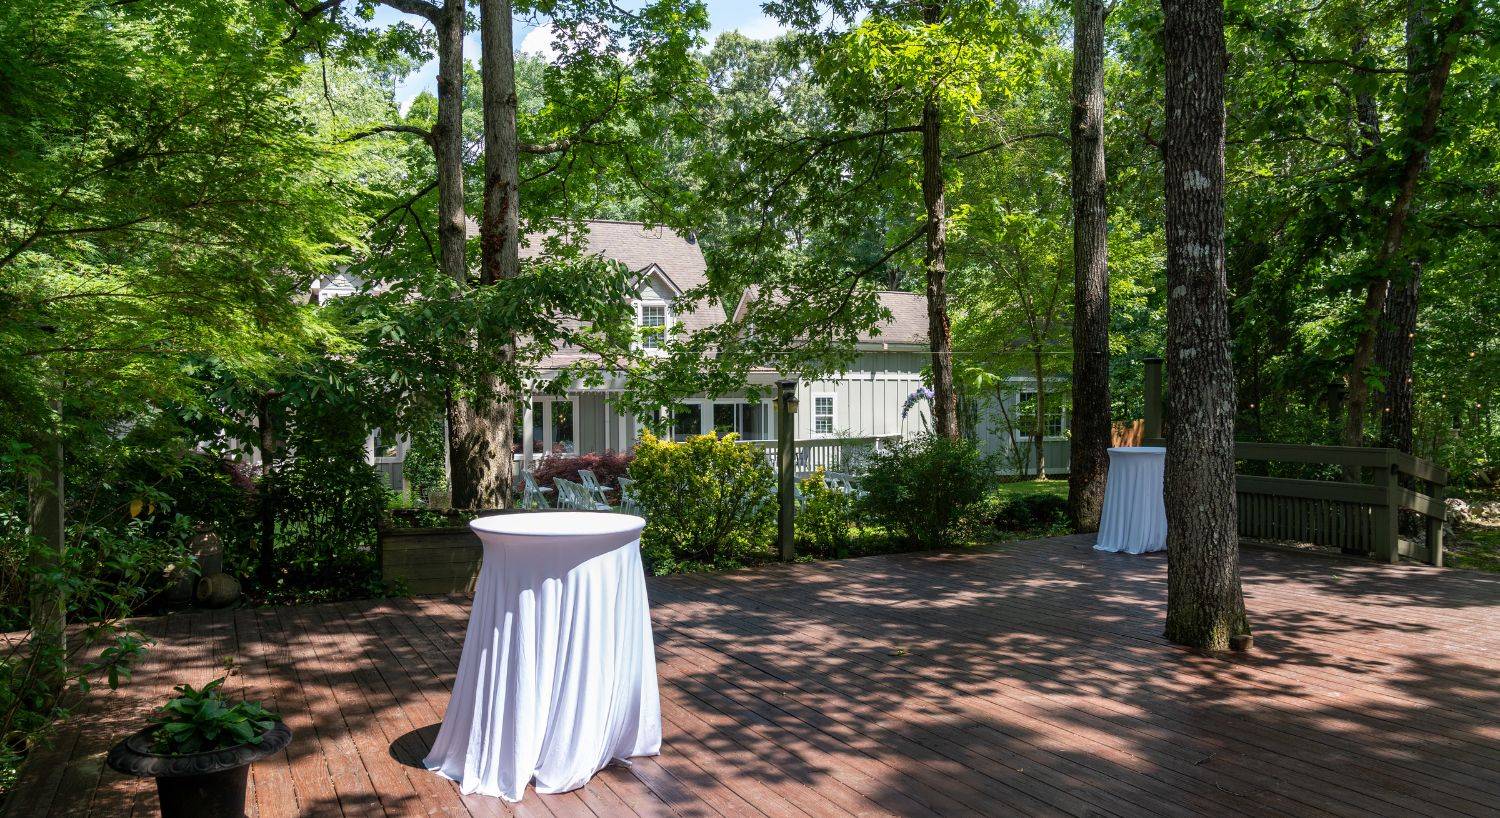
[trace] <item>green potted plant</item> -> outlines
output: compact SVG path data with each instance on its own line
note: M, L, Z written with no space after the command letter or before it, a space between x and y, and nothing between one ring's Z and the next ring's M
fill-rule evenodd
M106 758L110 767L124 774L156 778L162 818L243 818L249 764L286 748L293 734L280 717L254 701L230 701L222 688L226 678L219 678L197 689L185 684L174 687L175 695L152 715L151 724L113 747Z

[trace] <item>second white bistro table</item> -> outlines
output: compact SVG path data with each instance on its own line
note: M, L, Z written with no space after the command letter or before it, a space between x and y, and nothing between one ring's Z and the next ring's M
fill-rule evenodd
M1098 550L1138 554L1165 550L1167 526L1163 495L1165 447L1115 447L1108 450L1110 460L1099 531L1094 548Z
M613 760L660 753L661 717L648 600L638 542L645 520L634 515L581 512L506 513L477 519L470 524L484 546L483 560L452 694L440 731L423 766L459 783L462 791L520 801L528 782L543 794L577 789Z

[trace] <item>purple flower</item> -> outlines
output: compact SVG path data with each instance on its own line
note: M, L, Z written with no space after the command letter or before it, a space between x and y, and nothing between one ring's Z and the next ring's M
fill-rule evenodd
M930 388L924 387L920 387L909 394L905 400L901 414L902 420L906 419L910 411L917 402L925 400L930 402L934 396L933 392Z

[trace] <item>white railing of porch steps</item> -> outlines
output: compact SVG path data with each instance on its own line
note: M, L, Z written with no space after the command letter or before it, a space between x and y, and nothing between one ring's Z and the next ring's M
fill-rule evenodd
M846 471L852 468L860 457L899 439L899 435L805 439L794 441L794 451L796 460L795 469L798 473L809 473L821 467L828 471ZM769 464L776 469L779 457L777 441L748 441L753 445L759 446L764 450Z
M800 473L809 473L821 467L829 471L847 470L863 454L900 439L899 435L803 439L795 441L796 470ZM769 464L775 469L778 458L778 442L773 441L744 441L749 445L757 446L764 450ZM523 454L518 453L513 456L518 469L523 460ZM533 461L544 459L548 455L536 454Z

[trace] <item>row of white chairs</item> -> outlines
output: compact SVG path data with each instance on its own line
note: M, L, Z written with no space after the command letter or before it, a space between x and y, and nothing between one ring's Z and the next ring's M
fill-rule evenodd
M522 472L522 495L520 507L532 509L558 508L571 510L610 511L615 510L609 503L607 489L590 469L580 469L578 482L559 477L553 479L553 487L540 486L533 472L528 470ZM635 500L632 480L620 477L620 501L619 510L626 513L638 513L639 507ZM548 496L556 494L555 504Z

